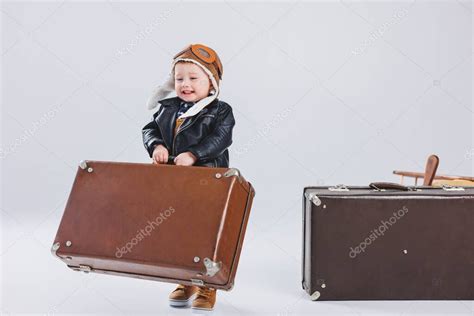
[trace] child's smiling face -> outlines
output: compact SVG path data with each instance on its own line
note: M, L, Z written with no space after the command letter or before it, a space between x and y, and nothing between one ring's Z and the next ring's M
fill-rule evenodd
M187 102L196 102L208 96L211 88L211 83L209 78L202 68L195 64L190 62L178 62L175 66L175 90L179 98Z

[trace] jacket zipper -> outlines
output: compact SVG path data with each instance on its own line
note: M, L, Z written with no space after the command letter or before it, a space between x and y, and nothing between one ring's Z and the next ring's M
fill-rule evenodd
M201 112L196 116L195 120L186 126L182 128L180 126L173 139L172 149L173 155L174 156L176 156L175 141L179 133L183 131L193 125L196 121L203 113ZM183 123L184 125L184 122Z

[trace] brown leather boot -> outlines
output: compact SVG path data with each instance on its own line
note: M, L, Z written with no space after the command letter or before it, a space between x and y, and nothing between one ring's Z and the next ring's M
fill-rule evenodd
M216 289L204 287L199 287L196 297L192 303L192 309L199 310L212 311L214 307L216 299Z
M175 290L169 295L169 302L170 306L175 307L183 307L187 305L191 297L197 292L199 288L195 286L188 286L179 284Z

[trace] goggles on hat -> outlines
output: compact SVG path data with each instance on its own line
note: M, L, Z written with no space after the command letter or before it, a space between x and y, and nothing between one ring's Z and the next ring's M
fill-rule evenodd
M210 49L210 48L200 44L191 44L174 56L174 60L175 59L184 53L189 51L199 60L205 63L213 65L217 71L220 80L222 77L222 65L217 55L214 50Z

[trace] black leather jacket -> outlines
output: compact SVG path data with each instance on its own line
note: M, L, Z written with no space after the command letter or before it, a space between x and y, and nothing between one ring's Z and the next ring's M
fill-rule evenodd
M151 122L144 126L142 130L144 145L151 159L153 151L156 146L161 144L167 148L170 155L176 156L181 153L189 151L195 155L198 159L194 165L196 166L219 167L229 167L229 157L228 148L232 143L232 132L235 122L231 106L224 102L217 99L212 102L194 116L186 119L178 131L177 135L173 138L173 133L177 114L181 100L177 97L165 99L160 101L161 106L159 110L154 114Z

